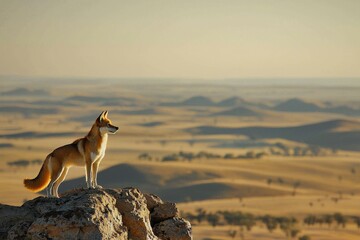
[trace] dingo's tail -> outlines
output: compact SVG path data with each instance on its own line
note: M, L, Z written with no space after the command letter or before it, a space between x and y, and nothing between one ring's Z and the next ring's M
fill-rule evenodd
M50 159L51 158L50 155L48 155L45 160L41 168L39 173L36 178L32 179L24 179L24 183L25 187L35 192L38 192L46 188L50 181L50 172L48 168L48 162Z

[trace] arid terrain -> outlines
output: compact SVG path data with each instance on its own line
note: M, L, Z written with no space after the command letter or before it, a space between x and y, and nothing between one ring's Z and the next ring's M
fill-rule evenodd
M360 234L360 132L360 86L306 86L301 83L290 85L257 85L237 84L233 82L213 83L170 81L79 79L19 79L2 77L0 88L0 203L20 205L25 201L38 196L23 187L23 178L35 178L46 155L57 147L71 142L87 133L97 116L104 110L108 110L113 124L120 127L118 134L110 136L106 155L100 166L98 181L100 185L111 188L133 186L145 192L157 193L164 200L177 202L182 214L191 219L195 239L219 240L232 239L286 239L295 234L294 239L308 236L312 239L358 239ZM84 168L71 168L66 180L59 188L60 193L75 187L85 187ZM272 231L268 230L266 217L278 224ZM238 213L244 221L231 221L230 215Z

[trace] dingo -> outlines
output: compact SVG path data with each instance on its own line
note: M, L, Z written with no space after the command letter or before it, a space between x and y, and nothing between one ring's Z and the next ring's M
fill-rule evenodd
M85 166L87 187L92 188L100 187L97 183L97 174L99 165L105 154L108 136L108 132L112 134L117 133L118 127L112 125L110 119L107 118L108 112L104 110L96 120L88 134L83 138L74 141L73 143L59 147L47 156L43 164L37 177L33 179L25 179L24 182L25 187L36 192L43 190L47 187L47 195L49 196L58 197L58 187L64 180L68 172L68 169L72 166Z

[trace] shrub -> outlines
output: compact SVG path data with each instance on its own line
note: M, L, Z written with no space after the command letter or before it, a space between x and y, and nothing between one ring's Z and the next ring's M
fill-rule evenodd
M302 235L304 236L301 236L297 239L302 240L311 240L310 236L306 235Z

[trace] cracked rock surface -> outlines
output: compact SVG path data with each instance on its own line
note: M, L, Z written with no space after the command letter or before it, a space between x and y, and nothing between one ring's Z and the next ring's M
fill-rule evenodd
M191 226L189 222L184 219L178 217L178 211L174 203L164 202L158 197L152 194L144 194L135 188L127 188L123 189L77 189L66 193L60 198L54 198L38 197L32 200L26 202L20 207L4 205L0 204L0 239L105 239L117 239L121 240L125 239L140 240L174 239L192 239Z

